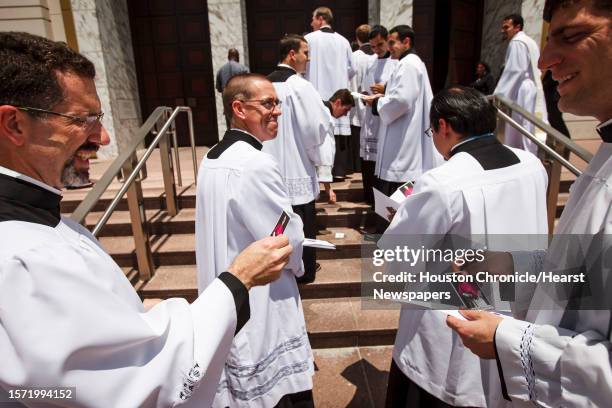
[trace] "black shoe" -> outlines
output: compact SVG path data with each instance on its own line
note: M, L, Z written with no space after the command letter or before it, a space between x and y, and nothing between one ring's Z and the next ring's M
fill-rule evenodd
M296 277L296 280L298 284L308 284L314 282L315 278L315 274L314 273L312 274L305 274L301 277Z

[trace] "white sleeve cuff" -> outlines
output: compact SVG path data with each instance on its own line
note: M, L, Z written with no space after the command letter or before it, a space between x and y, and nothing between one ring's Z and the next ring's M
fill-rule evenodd
M320 182L331 182L333 181L332 170L332 166L317 166L316 168L318 180Z

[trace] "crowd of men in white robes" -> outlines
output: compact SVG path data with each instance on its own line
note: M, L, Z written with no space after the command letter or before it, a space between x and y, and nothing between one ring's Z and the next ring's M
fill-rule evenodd
M455 86L433 96L425 65L415 52L414 31L404 24L393 28L358 26L356 33L359 49L351 54L348 41L332 29L332 11L324 7L315 10L312 17L313 32L304 37L292 34L280 40L280 65L268 77L276 92L247 96L254 101L274 101L271 116L278 114L278 136L268 142L245 124L234 123L264 144L249 151L253 155L259 149L270 154L278 163L268 162L266 158L237 160L238 153L226 153L227 159L242 168L234 174L265 173L254 162L280 167L270 184L284 183L286 197L275 196L271 187L262 188L257 182L246 183L247 197L258 197L250 188L268 191L267 196L249 200L242 214L248 214L257 207L257 225L272 226L281 210L277 204L285 202L282 212L289 217L288 228L303 229L304 234L315 235L314 202L319 192L318 182L331 180L328 176L342 177L357 169L353 156L357 132L366 197L372 203L370 192L373 186L389 196L404 183L416 181L413 194L402 203L389 228L383 220L378 231L386 231L379 245L396 234L456 234L467 237L477 234L547 234L546 200L547 174L530 143L507 132L508 147L495 139L496 114L492 105L476 90ZM417 311L403 308L394 349L387 394L387 406L505 406L509 397L499 361L483 360L462 345L458 334L448 330L447 323L458 329L461 324L435 311ZM271 384L264 370L283 371L275 351L291 342L297 350L308 343L302 343L305 327L302 311L291 306L286 309L299 324L283 331L272 315L265 316L251 336L270 336L257 359L239 346L231 352L227 372L265 364L251 379L254 384L223 378L219 393L227 395L216 406L249 404L265 406L269 400L308 404L312 358L298 350L292 364L302 368L273 381L276 387L266 391L261 384ZM497 92L545 119L540 107L541 87L536 66L539 56L536 44L522 33L523 22L513 15L503 19L503 31L510 42L504 71ZM343 106L355 105L348 125L343 111L337 116L326 99L336 90L349 86L355 99ZM266 293L260 303L279 306L284 298L292 297L291 305L299 304L299 295L293 279L285 279L285 295L279 299ZM221 231L236 229L235 236L250 236L239 248L262 236L243 230L244 222L223 220ZM217 200L224 188L204 188L200 202ZM238 241L222 239L217 249L224 252ZM220 266L202 268L209 277L228 263L226 258ZM221 213L203 218L207 223L226 213L225 203L220 205ZM243 185L224 175L217 182ZM315 260L304 256L304 269ZM221 202L238 202L239 198L222 198ZM219 236L210 230L208 242ZM212 155L226 143L222 142L211 151ZM299 268L291 270L297 277L303 272ZM219 172L218 162L209 162ZM203 257L213 257L210 250ZM270 288L284 284L274 282Z
M109 142L101 128L100 102L93 82L95 71L91 62L62 44L24 33L0 33L0 239L0 389L59 386L77 387L76 398L65 405L99 406L313 407L312 382L314 365L296 279L317 271L312 245L304 238L315 238L314 203L323 184L347 169L358 126L362 169L370 175L369 183L389 195L405 182L414 182L414 190L401 204L378 244L384 248L399 235L546 234L546 171L527 145L509 147L496 140L496 109L476 90L454 85L433 96L425 65L415 52L415 35L409 26L357 28L360 49L351 54L347 40L332 30L332 11L322 6L313 12L311 35L288 35L279 40L279 65L270 75L244 74L231 77L223 91L224 111L230 125L222 140L205 155L198 177L196 216L196 252L200 297L192 304L172 298L145 312L130 283L89 232L59 216L61 172L70 158ZM516 287L526 312L507 319L486 311L461 311L464 320L437 311L402 308L390 371L386 403L388 407L606 406L612 397L610 310L554 310L545 287ZM606 0L548 0L544 16L550 23L549 41L541 56L514 19L504 19L504 32L511 33L504 81L497 86L537 113L538 77L536 63L559 81L560 109L576 114L596 116L603 143L582 176L576 181L556 233L595 235L605 245L612 230L612 104L609 97L610 71L596 68L612 64L612 4ZM550 249L529 247L519 252L488 252L486 266L500 274L512 274L514 270L540 270L548 259L560 260L564 248L555 237ZM605 298L608 266L604 261L599 291Z

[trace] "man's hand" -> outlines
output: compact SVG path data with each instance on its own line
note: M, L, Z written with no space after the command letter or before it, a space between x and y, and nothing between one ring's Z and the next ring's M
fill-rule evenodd
M447 325L456 332L461 337L463 344L475 354L484 359L495 359L494 338L495 332L502 318L492 313L484 311L466 310L460 310L460 312L468 321L461 320L452 316L447 316Z
M371 90L373 94L384 94L385 92L385 84L383 83L377 83L370 86L370 90Z
M371 107L375 99L385 96L383 94L377 93L378 94L363 96L362 99L362 101L367 105Z
M245 286L247 290L254 286L264 285L278 279L282 270L288 262L292 249L288 239L285 235L281 235L274 237L267 237L253 243L243 250L234 260L228 269L228 271L237 277Z

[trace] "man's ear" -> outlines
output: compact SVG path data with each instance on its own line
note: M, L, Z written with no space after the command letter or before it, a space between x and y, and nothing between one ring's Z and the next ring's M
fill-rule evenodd
M445 136L448 134L449 130L451 130L450 125L445 119L442 118L438 119L438 132L436 132Z
M20 112L16 107L9 105L0 105L0 134L6 139L16 146L22 146L25 142L26 137L25 132L25 125L24 121L26 113Z
M233 116L240 119L244 119L246 117L246 113L244 109L244 105L239 101L238 100L234 100L231 105L233 113Z

